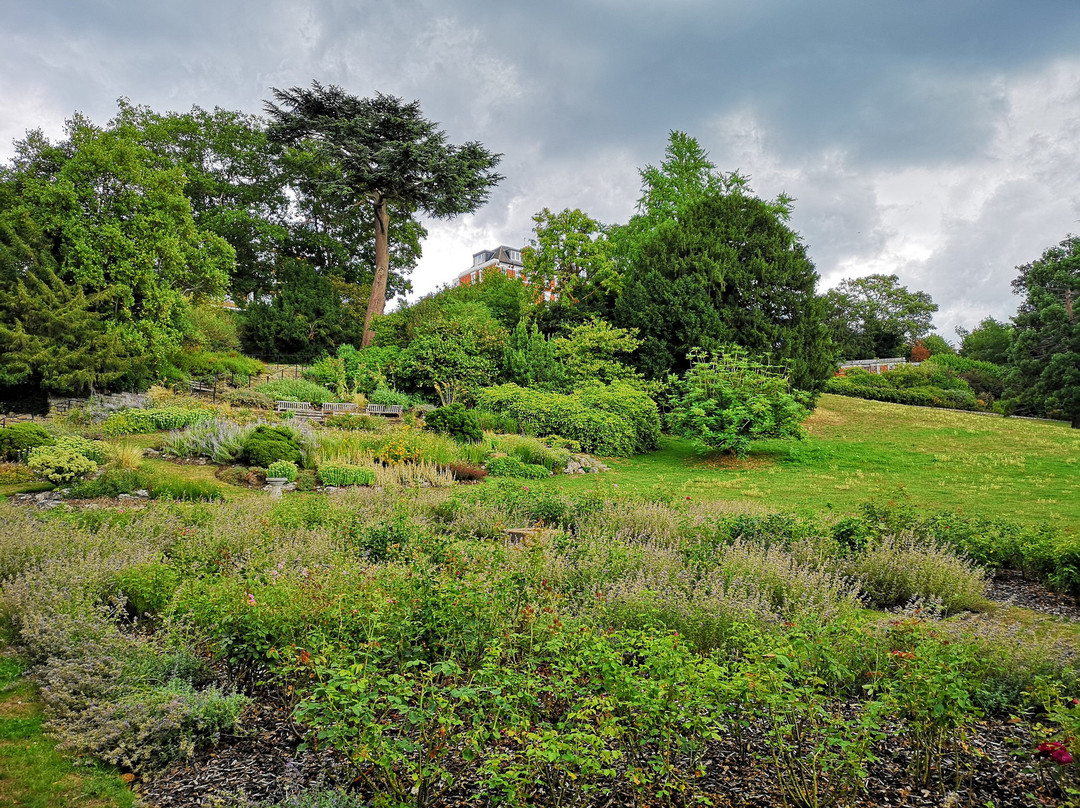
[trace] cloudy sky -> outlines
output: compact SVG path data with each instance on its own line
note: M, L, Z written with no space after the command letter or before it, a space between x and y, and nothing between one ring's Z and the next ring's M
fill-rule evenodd
M794 220L827 287L869 273L897 273L908 288L928 291L941 307L934 324L944 337L987 316L1009 317L1017 307L1009 285L1016 269L1080 226L1080 0L549 0L543 3L514 0L184 0L0 0L0 159L11 157L11 141L36 127L55 137L76 109L102 124L111 117L121 96L161 111L217 106L258 113L271 88L334 82L358 96L382 92L419 100L426 115L441 124L453 142L476 140L505 155L500 170L506 177L485 208L471 216L431 224L424 257L413 278L417 292L427 292L457 275L479 248L526 243L537 209L577 207L606 222L626 221L640 193L638 168L660 162L670 129L694 134L721 170L740 170L763 198L785 191L796 198Z

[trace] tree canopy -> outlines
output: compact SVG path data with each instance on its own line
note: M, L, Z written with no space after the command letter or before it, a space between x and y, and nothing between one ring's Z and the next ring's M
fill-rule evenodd
M841 357L848 360L894 357L904 355L915 342L930 333L933 315L938 309L929 294L921 291L911 292L901 284L898 275L873 274L864 277L844 280L834 289L825 294L829 328Z
M1017 267L1019 275L1012 283L1014 291L1024 297L1015 317L1015 334L1010 354L1013 365L1010 387L1022 411L1069 419L1073 428L1080 428L1080 237L1071 235L1058 244L1045 250L1040 258L1031 263Z
M335 85L324 86L315 80L310 88L272 89L274 100L264 106L272 121L271 136L283 143L304 146L329 169L314 176L320 193L340 198L350 197L369 206L374 218L375 272L364 327L364 346L372 341L371 319L384 311L388 281L390 214L392 207L399 216L410 217L416 210L441 219L475 210L486 201L489 191L502 177L493 171L501 158L474 141L458 146L448 143L446 133L422 116L419 104L381 93L371 98L356 98Z
M787 365L796 386L816 391L833 369L833 356L824 327L822 305L815 292L818 276L798 235L786 225L792 201L784 195L770 202L752 195L746 180L736 174L719 175L692 138L676 132L671 135L667 160L657 169L649 167L642 171L643 191L638 213L616 236L626 268L615 310L614 325L636 330L642 341L635 360L648 378L659 379L688 368L691 348L714 350L725 344L737 344L756 355Z

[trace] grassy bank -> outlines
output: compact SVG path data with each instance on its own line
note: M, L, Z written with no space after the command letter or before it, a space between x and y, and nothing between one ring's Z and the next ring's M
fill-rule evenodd
M1045 521L1071 533L1080 528L1080 432L1063 423L1010 419L967 413L911 407L825 395L807 423L808 437L799 443L772 441L760 443L743 460L717 455L698 456L689 442L667 437L659 451L630 459L609 461L613 471L605 474L554 478L552 485L570 490L617 487L626 492L722 501L747 500L767 507L809 515L830 511L847 513L869 499L905 500L920 508L950 510L1030 524Z

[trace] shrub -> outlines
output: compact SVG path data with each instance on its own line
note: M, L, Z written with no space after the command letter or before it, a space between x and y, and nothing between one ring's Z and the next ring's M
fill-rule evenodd
M215 687L199 691L186 682L173 679L164 684L127 693L117 699L92 703L76 717L65 722L59 733L63 739L60 748L78 754L93 754L110 763L138 772L160 768L177 757L191 757L198 749L216 743L223 732L236 733L240 715L250 699L238 694L226 694Z
M368 401L373 404L386 405L399 405L406 407L411 406L412 400L410 396L391 389L381 384L368 395Z
M481 429L499 434L517 434L519 431L518 423L516 419L508 414L493 412L486 410L474 409L473 411L477 416Z
M302 452L291 431L287 427L263 425L258 425L248 434L243 443L243 456L249 464L268 468L272 463L283 460L290 461L298 464L302 462Z
M181 501L213 501L223 499L222 489L217 485L208 481L190 480L170 478L160 478L153 481L149 490L151 498L160 499L169 499Z
M40 446L31 450L28 459L28 465L39 476L55 484L63 484L72 482L96 471L98 467L96 463L78 452L68 448L53 446Z
M227 419L219 418L192 425L181 432L173 432L166 439L163 447L165 451L183 458L206 457L220 464L229 464L236 463L243 457L245 441L255 427L241 425Z
M78 436L70 435L59 438L56 442L55 446L72 450L93 461L100 466L104 464L109 460L110 448L108 444L102 441L94 441Z
M114 413L107 418L102 425L102 430L105 434L116 436L128 434L145 434L159 431L180 429L189 425L213 419L215 415L212 409L175 406L167 406L162 408L146 409L129 409Z
M325 387L304 379L280 379L261 384L254 388L256 392L264 394L273 401L282 400L306 402L316 406L337 400L335 394Z
M324 427L349 431L380 431L386 424L386 420L379 416L367 415L363 413L355 414L340 414L327 417L324 422Z
M593 385L571 394L550 393L507 384L483 390L478 398L478 408L506 414L516 419L522 431L542 436L559 435L578 441L584 451L611 456L627 456L657 447L659 438L659 418L655 403L644 393L626 384L617 383L609 386Z
M210 378L220 374L246 378L260 375L266 370L263 362L242 355L235 350L225 352L201 350L186 350L171 357L172 363L181 371L195 378Z
M493 476L516 477L531 479L540 479L550 477L550 471L542 465L527 464L515 455L491 459L487 465L487 472Z
M175 568L163 563L145 563L129 566L117 572L111 588L116 595L124 596L128 613L131 617L148 618L162 614L172 598L179 583L179 576Z
M26 455L30 450L40 446L50 446L55 444L55 438L42 426L35 423L18 423L8 427L0 428L0 458L10 461L24 460Z
M70 493L71 498L81 499L112 498L122 494L129 494L137 490L149 490L152 479L150 475L136 470L120 468L109 468L96 478L82 481L73 486Z
M985 608L986 574L933 540L920 540L910 535L882 538L851 559L848 568L850 574L860 579L862 592L876 608L889 608L904 605L916 600L939 602L947 613Z
M432 431L449 435L457 440L464 442L479 443L483 438L483 432L477 415L460 403L454 403L436 409L425 417L425 428Z
M484 468L463 462L454 462L447 465L447 470L453 475L455 480L462 481L483 481L486 477L488 473Z
M691 365L682 378L675 382L673 393L674 406L669 419L673 432L692 439L703 451L719 449L741 457L745 456L752 441L767 438L801 438L801 423L809 414L790 391L788 379L779 369L765 365L751 358L739 346L730 346L720 354L707 355L697 349L690 354Z
M275 400L265 393L252 389L239 389L225 392L220 399L234 407L243 407L257 409L273 410L275 406Z
M267 478L284 478L291 482L296 479L298 472L298 468L296 463L286 460L282 460L270 464L267 468L266 472Z
M554 471L565 468L570 458L570 450L563 448L553 448L540 439L526 436L515 436L507 435L495 438L494 443L496 448L500 451L518 458L524 463L543 466L550 471Z
M318 467L318 478L323 484L335 486L368 485L375 485L375 471L368 467L341 463L324 463Z

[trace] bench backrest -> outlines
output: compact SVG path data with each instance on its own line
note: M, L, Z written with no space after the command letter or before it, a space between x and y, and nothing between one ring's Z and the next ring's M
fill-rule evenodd
M280 400L276 402L275 410L280 411L305 411L313 409L309 402L282 401Z
M331 402L322 404L322 411L325 413L350 412L354 412L358 410L358 406L354 403L344 402Z
M366 414L375 415L401 415L404 409L402 405L382 405L369 403L366 408Z

